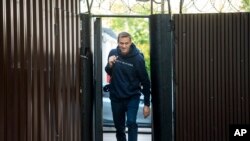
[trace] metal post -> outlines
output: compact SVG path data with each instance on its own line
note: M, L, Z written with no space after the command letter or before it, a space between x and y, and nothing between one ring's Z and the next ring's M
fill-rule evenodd
M81 75L81 131L82 141L93 141L93 119L93 90L93 65L92 67L93 61L93 57L91 49L91 26L90 15L86 14L82 14L84 15L81 15L82 28L81 33L81 53L80 51L81 57L81 67L80 71Z
M102 119L103 115L102 117L102 27L101 18L96 18L95 22L94 23L94 140L97 141L101 141L103 140Z
M158 15L151 15L150 20L150 32L151 48L150 52L151 62L151 71L152 93L152 97L153 119L153 127L152 131L153 141L172 141L173 137L173 125L172 96L173 98L172 92L173 88L172 87L172 68L173 70L172 61L172 43L171 22L170 24L171 16L169 15L160 14Z

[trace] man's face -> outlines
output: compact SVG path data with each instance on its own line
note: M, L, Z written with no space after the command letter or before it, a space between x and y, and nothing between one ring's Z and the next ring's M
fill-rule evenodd
M130 47L132 43L130 38L128 37L120 37L119 40L118 45L120 49L122 54L124 55L128 54L128 53L130 49Z

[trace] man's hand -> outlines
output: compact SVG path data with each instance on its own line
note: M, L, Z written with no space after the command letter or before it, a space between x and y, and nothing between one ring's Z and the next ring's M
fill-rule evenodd
M110 68L111 68L116 61L116 59L119 57L114 55L112 56L110 56L108 60L108 61Z
M144 104L143 112L144 118L147 118L150 114L150 107L145 105Z

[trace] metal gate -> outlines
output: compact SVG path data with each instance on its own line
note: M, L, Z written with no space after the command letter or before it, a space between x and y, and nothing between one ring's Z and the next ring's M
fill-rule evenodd
M249 124L249 109L250 105L249 100L249 42L250 38L249 33L249 13L229 13L227 14L192 14L174 15L172 20L169 15L154 15L150 16L151 59L151 64L153 116L153 127L152 132L153 136L153 140L161 141L165 140L188 141L229 141L229 126L235 124ZM94 137L101 139L101 134L97 133ZM99 101L97 96L95 100Z
M79 0L66 1L50 0L1 0L0 5L0 85L0 141L78 141L81 139L80 128L81 119L80 119L79 70L79 51L80 45L79 22Z
M174 81L175 91L175 135L176 141L229 141L229 126L232 124L250 124L250 111L249 90L250 80L249 67L250 51L249 47L250 35L249 31L250 23L250 13L228 13L226 14L196 14L174 15L173 18L175 26L174 37L174 67L175 77Z

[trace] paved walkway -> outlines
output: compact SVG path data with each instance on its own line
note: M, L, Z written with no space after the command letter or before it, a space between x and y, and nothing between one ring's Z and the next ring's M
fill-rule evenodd
M115 133L103 133L103 141L116 141ZM138 134L138 141L152 141L151 136L151 134Z
M139 128L138 130L139 132L138 137L138 141L152 141L151 129L149 128ZM104 141L116 141L116 137L114 131L115 131L114 128L110 127L104 127L103 140ZM106 131L112 131L110 132L104 132Z

